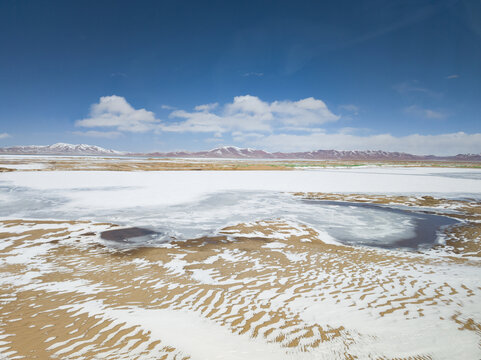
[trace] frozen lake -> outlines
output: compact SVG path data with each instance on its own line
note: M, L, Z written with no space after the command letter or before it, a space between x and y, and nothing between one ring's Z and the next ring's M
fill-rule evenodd
M27 336L33 350L44 349L53 358L75 357L98 358L142 357L146 348L152 354L164 354L165 347L179 349L171 357L250 359L322 359L345 358L347 354L357 358L479 358L480 291L479 234L481 183L478 170L380 167L373 168L278 171L147 171L54 171L0 173L0 216L2 223L0 281L4 290L1 327L9 347L23 351L14 341ZM172 239L189 239L217 234L237 239L229 242L222 238L165 244ZM456 220L435 214L458 214L464 221L443 237L439 233ZM106 337L119 340L104 351ZM446 246L423 251L444 239ZM479 201L449 201L470 198ZM98 349L103 355L89 355ZM395 249L420 251L391 251ZM113 247L99 246L99 242Z
M186 204L160 207L143 208L142 213L136 212L130 215L120 213L100 216L97 221L111 221L114 217L116 222L128 226L139 225L154 232L139 238L142 234L134 232L129 236L130 228L118 239L133 238L122 243L126 245L142 246L147 245L154 246L173 240L184 240L208 236L218 235L218 230L226 226L265 220L272 220L291 223L304 224L316 230L324 242L390 248L401 248L414 250L431 246L440 242L439 232L447 226L453 225L459 221L443 216L434 215L383 206L343 202L306 200L286 194L251 192L232 192L214 194L202 200ZM94 217L91 213L85 217Z
M0 178L1 218L22 218L106 221L130 227L135 226L148 228L159 234L147 239L150 244L154 245L174 239L188 239L214 235L223 227L240 223L271 219L305 224L319 232L320 238L327 242L337 242L353 245L363 245L390 248L406 248L415 249L439 243L438 232L444 227L456 223L450 218L378 206L301 200L289 194L295 191L415 195L419 194L458 198L464 197L479 198L481 193L480 171L475 170L414 168L366 168L362 169L328 169L312 171L238 172L217 171L211 172L48 172L13 173L2 174Z

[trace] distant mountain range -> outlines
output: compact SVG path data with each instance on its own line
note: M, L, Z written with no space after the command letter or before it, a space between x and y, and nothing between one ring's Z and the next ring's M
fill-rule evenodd
M232 146L222 147L206 151L194 152L160 152L131 154L133 155L158 157L181 158L214 158L247 159L290 159L313 160L397 160L401 161L432 160L471 161L481 161L481 154L461 154L454 156L415 155L406 153L380 151L382 150L352 151L324 150L320 150L304 152L269 152L247 148L240 148Z
M0 148L0 154L29 155L123 155L126 153L113 150L109 150L93 145L80 144L76 145L61 143L56 143L56 144L44 146L31 145L27 146L17 146Z
M232 146L216 148L208 151L190 152L183 151L171 152L135 153L124 152L106 149L97 146L82 144L76 145L61 143L45 146L17 146L0 148L0 154L24 155L99 155L122 156L142 156L176 158L213 158L236 159L288 159L311 160L365 160L382 161L380 160L401 161L440 160L451 161L481 161L481 154L460 154L452 156L416 155L406 153L381 151L381 150L354 151L320 150L304 152L269 152L247 148L240 148Z

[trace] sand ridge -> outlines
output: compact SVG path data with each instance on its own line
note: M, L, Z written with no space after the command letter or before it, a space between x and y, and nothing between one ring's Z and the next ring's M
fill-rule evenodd
M173 242L157 248L114 249L99 240L101 231L119 228L113 224L82 222L11 220L1 221L0 244L1 316L0 320L1 354L15 358L37 358L196 359L203 353L202 344L189 344L183 336L182 324L175 325L175 319L190 319L199 333L208 329L211 339L224 343L217 350L225 353L240 344L250 357L298 359L403 358L439 358L441 354L459 358L479 354L481 316L479 307L481 292L478 282L481 271L479 262L468 256L437 257L425 254L326 244L316 231L302 224L270 219L230 226L220 230L220 236ZM448 336L453 341L429 346L422 336L434 339ZM162 328L162 320L174 319L170 331ZM393 328L398 339L397 345L391 342ZM162 316L154 326L149 318Z

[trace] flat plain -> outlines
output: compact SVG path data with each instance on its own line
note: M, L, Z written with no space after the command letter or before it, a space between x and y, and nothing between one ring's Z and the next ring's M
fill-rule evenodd
M427 359L480 358L481 352L481 171L475 163L407 163L202 160L89 157L5 156L0 159L0 283L0 356L11 359L343 359Z

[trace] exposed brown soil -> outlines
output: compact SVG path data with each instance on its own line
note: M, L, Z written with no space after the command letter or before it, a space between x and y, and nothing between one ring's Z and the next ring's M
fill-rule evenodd
M0 288L0 334L4 334L2 351L24 359L117 358L189 359L189 354L157 337L139 325L133 326L101 313L93 314L81 308L85 302L100 301L110 309L169 309L173 311L191 311L227 329L234 334L243 334L282 346L287 351L314 352L329 344L337 346L333 358L356 359L355 345L366 341L366 336L346 326L332 326L327 323L307 323L289 305L302 298L333 301L345 304L359 312L366 311L379 318L396 318L401 326L404 319L419 319L436 314L439 309L452 308L452 314L436 319L433 325L454 322L461 332L470 331L481 340L481 325L465 313L462 302L479 293L481 288L429 278L437 264L451 264L479 267L460 246L452 245L454 241L468 232L473 233L463 239L464 248L470 247L470 256L479 256L479 243L472 240L479 235L479 228L472 221L456 229L448 246L452 246L462 256L438 259L417 254L326 244L314 230L304 225L295 230L281 221L271 220L225 227L219 236L172 242L170 247L115 250L100 245L95 239L100 233L115 234L115 225L70 221L36 221L19 219L0 221L0 240L9 243L0 248L0 275L19 277L38 271L38 276L25 285L20 281L14 281ZM374 203L402 203L423 206L457 205L467 216L480 216L469 202L453 203L431 198L416 199L372 197ZM316 194L296 194L307 198L352 201L361 195ZM8 260L28 249L34 251L39 250L34 262L17 262ZM430 358L428 354L411 349L404 358ZM213 282L205 282L196 277L198 271L208 272ZM183 265L177 271L168 265L180 260ZM268 246L275 242L284 244L282 251ZM269 301L261 300L265 292L275 292ZM373 353L371 358L393 358L381 353ZM92 292L85 291L83 283L98 289ZM79 226L83 230L73 233L69 226ZM59 284L80 284L63 289Z
M284 252L272 250L265 245L276 241L276 234L290 231L289 226L280 222L270 221L226 227L222 230L227 236L173 242L171 248L139 248L122 251L114 251L97 245L88 239L97 236L95 231L84 233L77 237L68 232L68 226L79 222L9 220L0 222L3 230L0 239L15 239L11 245L0 251L0 259L7 259L17 249L34 248L45 240L57 240L54 246L41 257L57 270L44 273L38 278L39 284L30 289L12 285L0 289L1 311L0 331L7 335L4 339L7 349L17 356L29 359L44 359L77 358L81 353L84 358L126 358L140 347L145 349L135 356L139 358L148 356L161 359L187 359L188 355L137 326L128 326L111 318L68 309L88 301L99 300L112 309L132 307L193 310L227 328L235 334L249 334L297 351L314 351L323 344L340 340L344 344L338 358L356 358L349 350L359 336L344 327L331 327L327 324L307 324L286 306L301 296L315 296L320 300L327 297L350 303L361 310L367 307L382 317L405 315L409 318L423 317L430 307L453 302L452 294L469 293L481 290L447 284L434 284L430 281L406 275L401 269L411 269L429 274L430 266L435 260L416 255L410 256L382 251L325 244L315 231L305 226L301 235L291 235L285 241L287 252L305 254L305 259L292 262ZM96 285L102 290L91 295L74 289L67 291L44 290L43 285L79 280ZM261 293L274 290L280 296L294 290L292 297L284 300L285 306L275 308L257 298ZM460 324L460 331L479 333L480 324L471 319L465 320L461 308L451 318L439 321L454 321ZM33 270L28 264L0 265L0 273L21 275ZM12 231L16 225L33 226L40 224L58 225L55 229L25 230L19 234ZM197 270L210 271L216 283L208 284L197 281L194 275ZM185 262L182 273L173 272L162 265L179 258ZM366 275L380 268L390 268L389 276L378 279ZM222 254L236 254L236 261L225 259ZM410 358L421 358L425 355L414 353ZM145 267L134 260L147 261ZM245 237L255 232L257 237ZM72 247L72 240L80 245Z
M110 171L186 171L247 170L288 170L315 167L348 167L389 165L415 167L442 167L465 168L480 168L481 164L474 162L464 162L460 163L454 162L404 161L349 161L317 160L287 160L283 161L261 160L222 160L179 159L145 158L110 158L68 157L63 158L31 157L27 156L23 159L2 159L0 165L0 172L13 171ZM2 168L1 164L16 165L33 164L42 164L45 167L38 169L18 169Z

